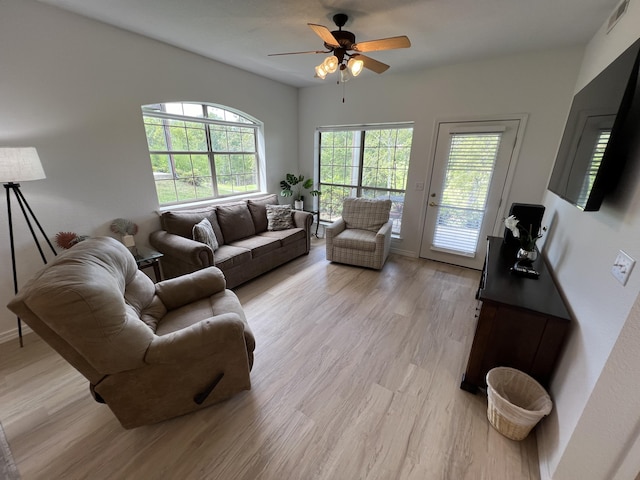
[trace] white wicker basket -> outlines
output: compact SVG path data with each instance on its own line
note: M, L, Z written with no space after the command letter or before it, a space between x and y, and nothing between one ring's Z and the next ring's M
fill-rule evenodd
M514 440L523 440L529 433L542 418L550 413L553 404L545 389L535 380L523 372L509 367L498 367L489 371L486 377L488 400L487 416L492 426L503 435Z

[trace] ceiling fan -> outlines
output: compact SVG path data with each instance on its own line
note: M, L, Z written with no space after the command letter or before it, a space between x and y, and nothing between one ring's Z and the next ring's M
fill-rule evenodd
M324 79L328 74L340 69L341 81L345 81L352 76L358 76L364 67L378 74L385 72L389 66L361 53L367 52L405 48L409 48L411 44L407 36L398 36L356 43L355 35L351 32L342 29L348 19L347 14L339 13L332 17L339 30L330 31L324 26L310 23L306 24L323 40L326 50L321 50L270 54L269 56L303 54L334 53L315 68L317 77Z

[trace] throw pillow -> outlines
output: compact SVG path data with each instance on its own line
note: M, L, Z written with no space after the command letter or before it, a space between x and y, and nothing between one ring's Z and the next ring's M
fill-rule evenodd
M211 223L207 218L205 218L202 220L193 227L193 239L198 242L206 244L214 251L218 250L219 245Z
M266 212L268 224L268 231L275 231L288 229L295 227L292 218L290 205L266 205Z

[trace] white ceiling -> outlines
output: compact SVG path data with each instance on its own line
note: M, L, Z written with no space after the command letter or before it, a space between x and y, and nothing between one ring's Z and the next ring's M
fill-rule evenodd
M320 85L323 81L313 77L315 67L326 55L297 55L269 57L269 53L322 50L322 42L306 24L317 23L336 30L331 17L336 13L347 13L350 18L344 29L354 33L358 42L406 34L413 45L408 49L368 53L370 57L392 66L386 74L513 53L565 47L586 44L613 11L620 0L319 0L39 0L46 3L129 30L296 87ZM377 76L374 72L366 71L362 75Z

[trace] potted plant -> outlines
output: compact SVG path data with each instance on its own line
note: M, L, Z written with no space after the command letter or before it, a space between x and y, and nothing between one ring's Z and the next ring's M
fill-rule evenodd
M309 193L312 196L317 196L321 194L321 192L317 190L311 190L313 187L313 179L309 178L305 180L305 176L301 175L297 176L293 174L287 173L285 179L280 182L281 190L280 194L284 197L294 197L294 208L298 210L303 210L303 200L302 189L310 190Z

